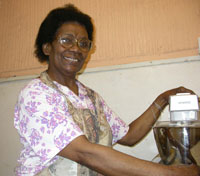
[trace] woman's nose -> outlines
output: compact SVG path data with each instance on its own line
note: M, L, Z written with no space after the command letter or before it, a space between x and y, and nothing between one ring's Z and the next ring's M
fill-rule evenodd
M75 51L81 51L80 47L78 45L78 41L76 40L70 48L70 50Z

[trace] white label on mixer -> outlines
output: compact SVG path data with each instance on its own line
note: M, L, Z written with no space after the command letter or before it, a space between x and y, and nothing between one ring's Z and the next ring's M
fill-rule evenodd
M198 101L198 97L195 95L178 95L174 96L171 96L170 99L170 111L174 111L191 110L197 110L198 112L199 108Z

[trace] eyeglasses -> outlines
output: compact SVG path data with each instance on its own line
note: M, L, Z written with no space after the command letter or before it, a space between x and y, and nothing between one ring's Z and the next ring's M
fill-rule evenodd
M76 44L79 48L80 50L84 52L88 52L91 49L92 43L89 39L85 38L77 39L72 35L67 35L69 34L62 36L58 39L58 40L61 45L67 49L69 49L75 45Z

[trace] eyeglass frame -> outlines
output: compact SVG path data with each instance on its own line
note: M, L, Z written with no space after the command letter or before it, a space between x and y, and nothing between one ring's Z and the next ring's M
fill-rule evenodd
M92 46L92 41L86 38L84 38L78 39L73 36L74 35L67 34L66 35L60 36L57 40L63 47L69 49L76 45L76 47L77 45L79 49L84 52L89 52L91 50ZM73 37L73 41L72 39L73 43L72 42L71 46L67 47L63 44L62 39L65 37L63 36L67 36L68 35ZM89 48L86 50L85 50L81 47L80 46L79 42L84 39L90 42L89 44Z

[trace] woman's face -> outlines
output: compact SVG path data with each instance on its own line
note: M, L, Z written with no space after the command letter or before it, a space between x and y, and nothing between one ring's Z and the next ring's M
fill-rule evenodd
M43 47L44 53L49 56L49 61L48 72L52 78L56 78L55 79L60 77L61 79L67 76L75 76L77 72L81 69L87 56L89 51L81 49L82 48L78 46L77 42L73 45L69 47L66 47L62 42L67 43L69 38L70 40L75 38L75 41L82 41L88 40L88 35L86 30L85 27L75 22L68 22L70 23L63 24L58 30L56 34L55 40L50 44L45 44Z

